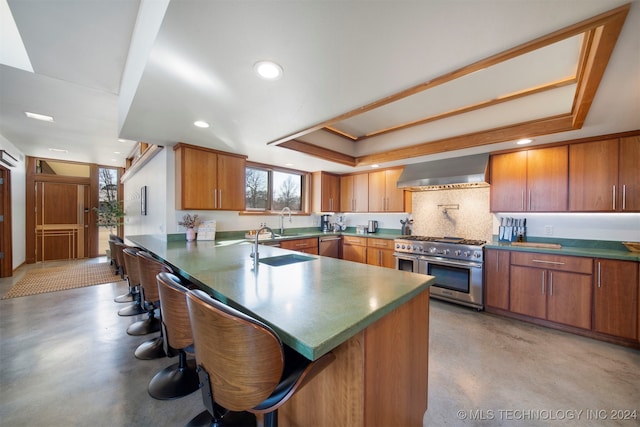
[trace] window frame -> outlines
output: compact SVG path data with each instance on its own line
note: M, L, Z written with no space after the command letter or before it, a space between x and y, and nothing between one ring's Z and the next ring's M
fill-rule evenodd
M246 162L245 169L256 169L266 171L268 175L267 192L268 196L267 205L267 209L250 209L246 206L244 211L239 214L246 215L279 215L282 211L272 209L273 203L273 190L272 186L273 180L273 172L278 172L299 175L301 178L301 187L300 191L301 201L300 205L302 209L290 211L294 215L310 215L310 206L311 196L310 192L311 184L311 173L295 169L287 168L271 165L253 162ZM246 188L246 174L245 172L245 190ZM246 189L245 191L245 200L246 198Z

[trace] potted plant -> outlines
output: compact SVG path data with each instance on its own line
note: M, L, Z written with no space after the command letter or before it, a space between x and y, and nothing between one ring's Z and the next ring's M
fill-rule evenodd
M186 228L186 240L191 241L195 240L196 236L196 229L201 222L197 214L192 216L189 214L184 214L182 221L177 224Z
M117 227L122 225L122 218L126 215L122 207L122 202L115 200L107 200L105 201L100 201L98 208L93 208L97 215L97 224L98 226L107 228L111 234L117 234Z

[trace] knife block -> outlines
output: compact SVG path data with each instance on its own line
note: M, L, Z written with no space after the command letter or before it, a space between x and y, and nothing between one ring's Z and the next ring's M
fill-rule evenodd
M506 242L524 242L526 239L526 227L522 226L499 226L499 241Z

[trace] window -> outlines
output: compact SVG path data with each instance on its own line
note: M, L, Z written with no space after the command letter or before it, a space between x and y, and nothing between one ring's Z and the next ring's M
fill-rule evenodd
M305 173L281 169L272 168L267 166L257 166L251 165L246 168L246 209L249 211L279 211L288 206L292 211L303 211Z

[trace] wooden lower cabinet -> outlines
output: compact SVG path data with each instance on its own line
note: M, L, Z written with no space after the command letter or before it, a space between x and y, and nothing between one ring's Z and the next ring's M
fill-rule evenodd
M353 261L355 262L366 263L367 255L366 238L362 237L348 236L343 236L342 249L342 256L344 260Z
M508 251L487 249L485 253L485 306L494 307L503 310L509 310L509 306L510 262L510 252Z
M394 251L394 241L389 239L367 238L366 260L367 264L391 268L395 268L395 259L393 255Z
M585 329L591 329L592 260L588 258L571 257L529 253L512 253L510 275L511 280L510 293L510 308L512 312L567 325Z
M606 259L595 259L594 300L594 331L610 335L637 340L639 338L638 331L638 323L640 319L638 315L638 294L640 285L638 268L639 264L637 262Z
M306 238L302 239L283 240L279 246L284 249L294 250L300 252L317 255L319 254L318 247L318 238Z

